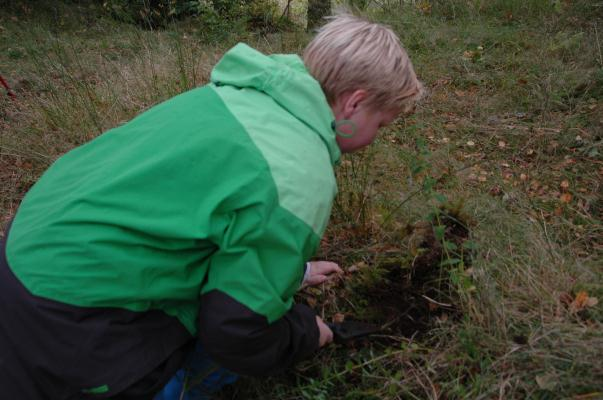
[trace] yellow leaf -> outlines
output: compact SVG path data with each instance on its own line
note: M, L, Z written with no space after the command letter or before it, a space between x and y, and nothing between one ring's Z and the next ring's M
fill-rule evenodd
M568 180L563 180L560 184L560 188L565 190L568 189L570 185Z
M588 298L588 296L587 292L583 291L579 291L581 292L578 292L574 300L574 302L579 308L583 308Z
M592 307L598 304L598 299L594 297L589 297L586 291L581 291L576 294L576 296L570 305L570 311L577 312L582 310L587 307Z
M337 313L335 314L334 314L332 319L334 323L340 323L344 322L345 318L345 315L341 313Z

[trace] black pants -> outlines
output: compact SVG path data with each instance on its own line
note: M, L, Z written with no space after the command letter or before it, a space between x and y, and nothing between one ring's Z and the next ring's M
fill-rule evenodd
M79 307L32 295L11 270L6 259L6 240L0 240L0 398L15 400L61 400L114 399L133 400L152 399L184 363L186 356L194 349L194 339L176 319L158 310L138 313L118 308L97 308ZM84 388L99 389L95 395ZM98 385L99 379L108 385Z

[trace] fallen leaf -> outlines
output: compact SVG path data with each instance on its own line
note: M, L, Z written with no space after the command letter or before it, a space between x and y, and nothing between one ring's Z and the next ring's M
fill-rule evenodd
M520 173L520 180L525 181L529 178L528 177L526 174L522 173L521 175Z
M506 143L503 141L499 141L498 143L498 147L501 148L501 149L506 147Z
M536 382L541 389L544 390L554 390L557 385L557 381L554 375L547 374L543 374L535 377Z
M573 300L573 298L570 293L564 292L560 294L559 299L562 304L569 307Z
M564 190L567 190L568 189L570 185L568 180L563 180L560 184L560 188Z
M494 186L489 190L490 195L494 196L498 196L502 194L502 189L498 186Z
M440 323L445 323L448 319L448 315L447 313L443 313L443 314L436 318Z
M471 147L475 146L475 142L471 141L467 141L467 142L466 144Z
M572 195L569 193L562 193L560 197L560 201L567 204L571 202L572 198Z
M589 297L587 291L581 291L576 294L576 296L572 302L569 307L570 311L575 313L580 311L587 307L592 307L598 304L598 299L594 297Z
M559 217L560 216L563 214L563 209L561 207L557 207L554 211L554 215Z
M345 315L341 313L335 313L332 318L332 321L335 323L340 323L344 322L345 318Z
M588 295L586 291L581 291L577 293L575 298L572 304L579 308L583 308L588 298Z
M347 269L347 272L351 272L349 273L355 272L363 268L367 267L367 264L363 261L353 265Z

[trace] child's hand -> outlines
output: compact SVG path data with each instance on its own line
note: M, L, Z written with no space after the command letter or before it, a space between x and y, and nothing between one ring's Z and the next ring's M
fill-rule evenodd
M319 330L320 334L319 341L319 347L322 347L332 342L333 342L333 333L331 329L326 325L320 317L316 316L316 320Z
M317 285L326 281L331 278L333 273L343 273L342 269L335 263L326 261L315 261L307 263L309 264L307 272L301 287L312 286Z

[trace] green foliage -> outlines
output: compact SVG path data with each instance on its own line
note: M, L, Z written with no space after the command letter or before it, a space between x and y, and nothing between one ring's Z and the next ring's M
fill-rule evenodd
M331 15L331 4L330 0L308 0L307 21L307 26L309 30L311 30L324 23L324 17Z
M431 0L431 9L433 13L446 19L469 18L475 18L481 15L493 17L506 22L511 22L517 19L526 19L554 13L561 8L559 1L553 0Z
M139 0L135 1L123 0L105 0L102 6L116 19L130 23L136 23L147 28L165 27L184 18L191 18L197 21L201 26L201 36L209 41L219 41L224 39L224 34L236 32L241 33L248 29L266 32L272 32L286 29L292 24L279 14L278 6L275 0Z
M184 16L197 14L202 6L202 3L198 1L180 0L107 0L103 2L104 8L116 19L130 23L138 23L146 27L152 27L163 26L175 19L180 18Z

